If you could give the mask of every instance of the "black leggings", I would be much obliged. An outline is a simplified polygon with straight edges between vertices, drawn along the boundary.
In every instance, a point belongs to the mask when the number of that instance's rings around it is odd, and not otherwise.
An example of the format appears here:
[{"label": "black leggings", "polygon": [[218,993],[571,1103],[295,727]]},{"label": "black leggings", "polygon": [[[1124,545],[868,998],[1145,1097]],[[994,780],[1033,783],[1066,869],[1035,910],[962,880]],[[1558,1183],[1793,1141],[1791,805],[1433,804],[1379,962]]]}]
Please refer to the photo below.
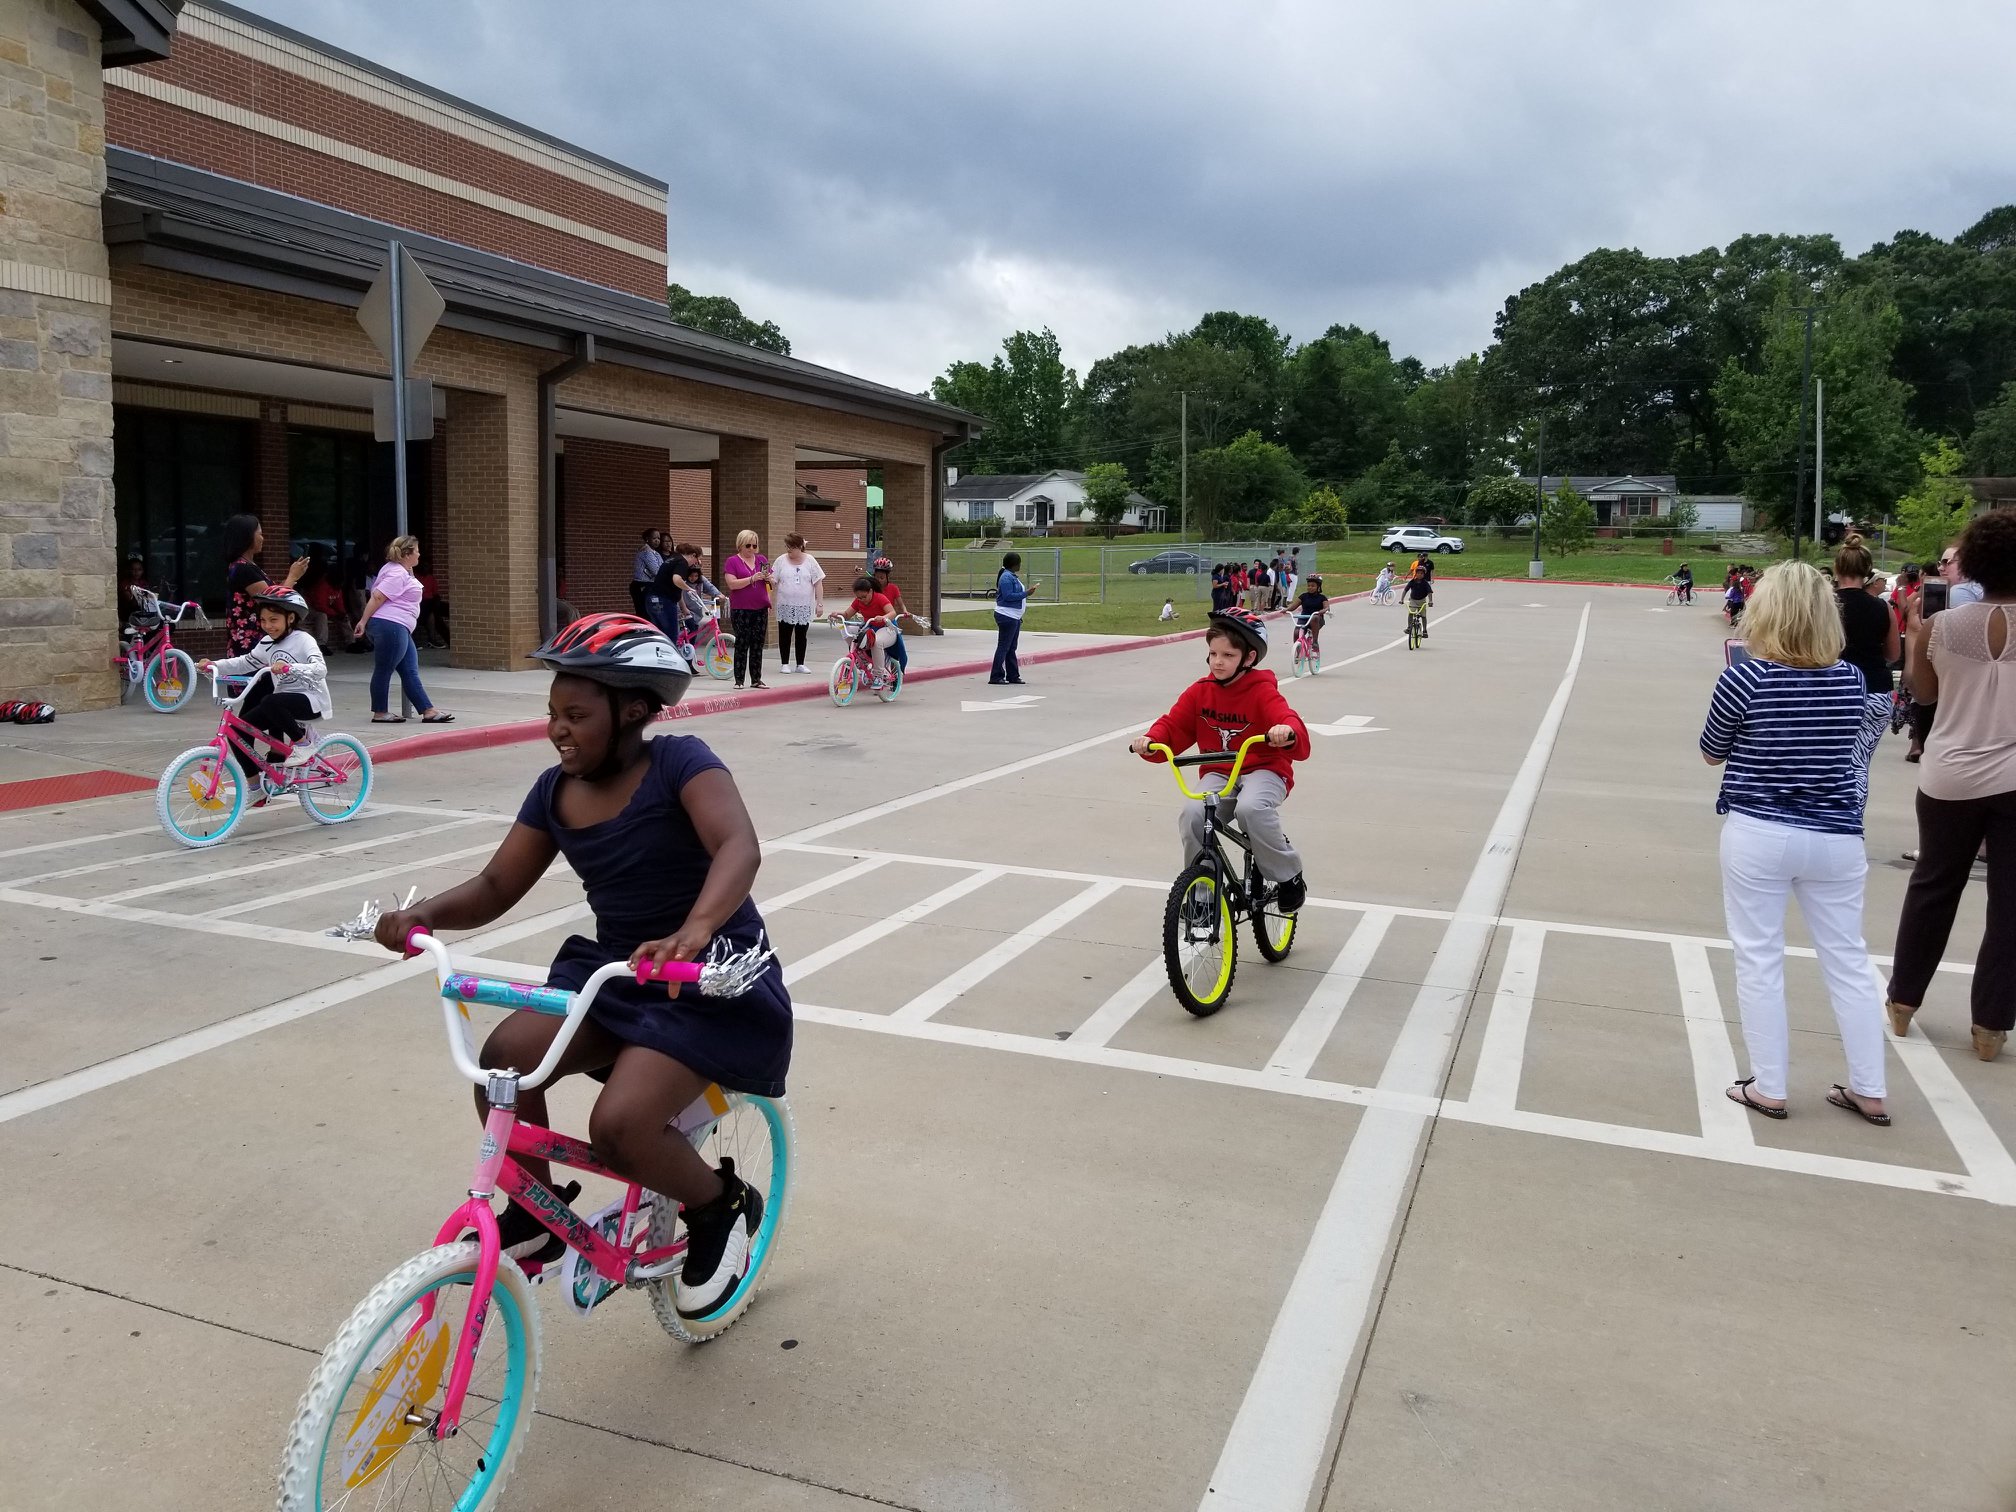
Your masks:
[{"label": "black leggings", "polygon": [[1900,914],[1888,996],[1902,1005],[1921,1006],[1945,948],[1976,859],[1985,840],[1987,845],[1986,924],[1971,984],[1972,1022],[1986,1030],[2016,1029],[2016,791],[1970,800],[1939,800],[1920,792],[1916,799],[1919,834],[1918,855]]},{"label": "black leggings", "polygon": [[[309,695],[297,692],[272,691],[270,675],[263,673],[255,680],[241,709],[241,718],[265,734],[291,744],[300,740],[306,734],[305,723],[319,716]],[[247,778],[257,775],[248,755],[234,747],[234,753]]]},{"label": "black leggings", "polygon": [[764,643],[767,636],[768,609],[731,609],[732,630],[735,637],[734,678],[736,687],[761,682]]},{"label": "black leggings", "polygon": [[[779,654],[781,663],[785,668],[804,664],[807,652],[809,625],[779,621]],[[796,651],[793,655],[794,640]]]}]

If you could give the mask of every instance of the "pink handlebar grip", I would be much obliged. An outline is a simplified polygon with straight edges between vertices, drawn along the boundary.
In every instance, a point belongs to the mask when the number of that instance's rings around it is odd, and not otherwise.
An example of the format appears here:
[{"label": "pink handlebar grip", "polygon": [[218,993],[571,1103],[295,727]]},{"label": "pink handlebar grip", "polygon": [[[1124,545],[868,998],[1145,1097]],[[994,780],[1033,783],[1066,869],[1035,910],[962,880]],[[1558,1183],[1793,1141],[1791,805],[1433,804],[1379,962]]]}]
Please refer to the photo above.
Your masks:
[{"label": "pink handlebar grip", "polygon": [[423,926],[414,926],[407,934],[404,944],[404,955],[409,958],[421,954],[421,949],[414,944],[415,938],[428,933]]},{"label": "pink handlebar grip", "polygon": [[697,983],[702,974],[702,964],[694,961],[667,961],[659,963],[640,961],[636,968],[636,980],[640,986],[655,981],[674,983]]}]

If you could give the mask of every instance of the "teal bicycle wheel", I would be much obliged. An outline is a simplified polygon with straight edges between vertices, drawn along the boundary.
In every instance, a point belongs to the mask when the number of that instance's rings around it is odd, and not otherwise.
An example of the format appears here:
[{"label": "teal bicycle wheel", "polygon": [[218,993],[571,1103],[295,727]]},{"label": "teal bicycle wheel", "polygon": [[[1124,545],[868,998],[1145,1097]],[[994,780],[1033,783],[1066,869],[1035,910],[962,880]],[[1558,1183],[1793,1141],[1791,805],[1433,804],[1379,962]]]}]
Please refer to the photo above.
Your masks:
[{"label": "teal bicycle wheel", "polygon": [[[710,1313],[697,1319],[679,1314],[674,1276],[647,1283],[654,1312],[666,1331],[684,1342],[703,1343],[721,1335],[747,1312],[773,1260],[791,1204],[796,1168],[794,1127],[787,1101],[727,1092],[728,1110],[695,1145],[707,1163],[718,1168],[724,1158],[732,1159],[737,1175],[763,1195],[763,1215],[751,1240],[748,1266],[741,1280]],[[653,1193],[647,1248],[664,1248],[684,1236],[678,1206],[672,1199]]]},{"label": "teal bicycle wheel", "polygon": [[[292,1421],[280,1479],[279,1512],[312,1512],[351,1507],[476,1512],[495,1507],[531,1425],[539,1367],[539,1321],[530,1285],[513,1259],[501,1258],[456,1435],[443,1439],[434,1435],[454,1354],[465,1324],[478,1253],[477,1243],[466,1241],[429,1249],[395,1269],[360,1303],[322,1356]],[[432,1302],[432,1319],[422,1324],[422,1308]]]},{"label": "teal bicycle wheel", "polygon": [[227,838],[243,814],[247,799],[247,785],[235,760],[220,756],[214,746],[200,746],[186,751],[171,762],[158,783],[156,793],[157,817],[170,838],[191,849],[213,846]]}]

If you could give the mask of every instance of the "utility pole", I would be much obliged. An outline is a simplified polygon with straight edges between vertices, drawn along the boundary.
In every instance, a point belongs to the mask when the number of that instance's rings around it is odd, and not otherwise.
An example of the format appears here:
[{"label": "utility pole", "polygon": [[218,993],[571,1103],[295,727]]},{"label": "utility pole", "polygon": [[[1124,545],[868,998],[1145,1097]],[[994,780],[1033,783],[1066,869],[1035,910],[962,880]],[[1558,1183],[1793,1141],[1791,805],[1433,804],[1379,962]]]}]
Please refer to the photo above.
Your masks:
[{"label": "utility pole", "polygon": [[1816,379],[1814,401],[1815,495],[1814,526],[1816,543],[1820,540],[1824,526],[1824,379]]},{"label": "utility pole", "polygon": [[[401,244],[396,240],[389,242],[391,376],[394,431],[395,535],[403,537],[409,533],[408,431],[405,336],[405,294],[401,265],[403,261]],[[400,696],[401,718],[410,718],[414,712],[402,677]]]},{"label": "utility pole", "polygon": [[1544,565],[1541,553],[1541,519],[1545,501],[1544,476],[1544,450],[1545,416],[1540,416],[1536,450],[1536,498],[1531,556],[1529,563],[1529,578],[1538,579],[1544,577]]},{"label": "utility pole", "polygon": [[[1815,305],[1801,307],[1805,316],[1804,351],[1800,392],[1800,415],[1797,439],[1797,454],[1795,492],[1791,514],[1791,534],[1795,559],[1799,557],[1800,525],[1803,508],[1806,473],[1806,440],[1808,421],[1808,409],[1812,379],[1812,340]],[[1815,546],[1818,555],[1818,534],[1816,525]]]},{"label": "utility pole", "polygon": [[1187,391],[1180,391],[1181,430],[1179,476],[1180,541],[1187,543],[1187,465],[1188,457],[1187,434]]}]

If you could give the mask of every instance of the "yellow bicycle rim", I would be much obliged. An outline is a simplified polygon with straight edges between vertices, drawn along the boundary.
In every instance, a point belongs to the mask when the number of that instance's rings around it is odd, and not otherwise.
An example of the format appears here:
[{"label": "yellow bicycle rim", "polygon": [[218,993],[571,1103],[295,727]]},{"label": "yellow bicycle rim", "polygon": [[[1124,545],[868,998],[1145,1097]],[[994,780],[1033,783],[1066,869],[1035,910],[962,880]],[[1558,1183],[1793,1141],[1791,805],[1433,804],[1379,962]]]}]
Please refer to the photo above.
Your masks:
[{"label": "yellow bicycle rim", "polygon": [[[1190,942],[1190,952],[1184,975],[1199,1002],[1208,1005],[1218,1002],[1228,991],[1234,968],[1236,942],[1229,907],[1214,882],[1201,876],[1192,883],[1189,896],[1194,898],[1200,889],[1205,890],[1214,905],[1217,916],[1218,938],[1215,943],[1208,941]],[[1200,986],[1200,969],[1204,981]]]}]

